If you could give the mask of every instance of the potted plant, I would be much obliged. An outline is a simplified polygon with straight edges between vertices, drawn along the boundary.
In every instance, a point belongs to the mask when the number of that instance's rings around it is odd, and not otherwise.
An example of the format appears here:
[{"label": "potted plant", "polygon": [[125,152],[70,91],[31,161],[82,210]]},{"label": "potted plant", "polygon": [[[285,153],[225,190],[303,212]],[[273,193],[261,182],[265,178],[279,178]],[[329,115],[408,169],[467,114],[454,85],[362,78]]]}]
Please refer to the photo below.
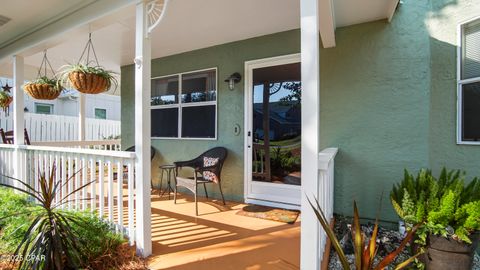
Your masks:
[{"label": "potted plant", "polygon": [[421,225],[417,233],[416,244],[417,249],[426,250],[425,256],[421,258],[420,266],[424,263],[427,269],[450,269],[467,270],[471,269],[474,253],[479,241],[480,219],[480,181],[476,177],[467,185],[463,184],[465,174],[458,170],[448,171],[444,168],[439,177],[435,178],[430,170],[421,170],[416,177],[405,171],[405,176],[402,182],[394,186],[391,193],[392,205],[399,216],[404,220],[407,227],[412,224],[420,223]]},{"label": "potted plant", "polygon": [[47,72],[47,68],[50,68],[51,74],[55,73],[47,57],[47,53],[46,49],[43,53],[43,57],[42,61],[38,70],[37,79],[28,83],[23,86],[24,91],[28,94],[34,99],[47,100],[52,100],[57,98],[60,94],[63,88],[59,80],[58,80],[54,74],[52,79]]},{"label": "potted plant", "polygon": [[118,88],[118,81],[114,75],[115,73],[111,71],[106,70],[100,66],[89,66],[88,64],[84,64],[78,63],[79,64],[67,65],[62,68],[61,75],[61,79],[62,83],[68,83],[77,90],[82,93],[89,94],[98,94],[107,91],[113,85]]},{"label": "potted plant", "polygon": [[44,100],[52,100],[57,98],[60,94],[63,89],[62,85],[60,83],[57,79],[51,79],[46,76],[42,76],[37,79],[28,83],[23,86],[25,92],[29,94],[32,98]]},{"label": "potted plant", "polygon": [[[63,66],[60,72],[60,76],[62,83],[69,83],[74,88],[80,92],[86,94],[98,94],[106,91],[110,89],[113,84],[117,89],[118,85],[118,81],[115,76],[114,72],[107,70],[100,65],[92,41],[92,35],[90,32],[89,38],[77,64],[71,64]],[[95,59],[90,59],[91,54]]]}]

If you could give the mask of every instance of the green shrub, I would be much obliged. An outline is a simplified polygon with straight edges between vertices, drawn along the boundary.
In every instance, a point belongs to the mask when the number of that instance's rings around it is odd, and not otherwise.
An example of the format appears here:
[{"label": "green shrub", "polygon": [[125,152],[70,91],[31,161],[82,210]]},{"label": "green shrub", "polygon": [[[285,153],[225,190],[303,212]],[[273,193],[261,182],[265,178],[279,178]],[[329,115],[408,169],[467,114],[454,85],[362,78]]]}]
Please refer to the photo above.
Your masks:
[{"label": "green shrub", "polygon": [[37,209],[32,202],[28,200],[28,196],[21,194],[16,194],[12,189],[0,188],[0,217],[4,217],[0,221],[0,253],[13,253],[20,242],[28,227],[32,220],[31,213]]},{"label": "green shrub", "polygon": [[[88,263],[103,255],[114,253],[125,240],[121,235],[115,233],[111,225],[101,220],[89,211],[81,212],[62,210],[53,204],[50,209],[45,206],[51,203],[44,198],[55,198],[54,194],[47,193],[57,188],[50,189],[46,177],[42,175],[42,190],[48,194],[36,197],[42,200],[41,204],[35,204],[27,195],[16,193],[12,189],[0,188],[0,254],[17,254],[23,258],[30,257],[34,254],[37,258],[43,254],[47,260],[35,265],[33,261],[18,261],[20,269],[61,269],[65,266],[77,268],[82,267],[88,267]],[[44,225],[48,223],[49,217],[48,210],[55,216],[57,227],[62,226],[62,230],[58,230],[60,234],[60,239],[48,238],[52,230]],[[57,251],[59,246],[65,247],[54,254],[49,249],[50,244]],[[63,257],[62,262],[53,261]],[[36,239],[45,239],[40,242]],[[30,226],[37,224],[35,228]],[[61,224],[56,220],[61,220]],[[50,259],[50,265],[47,264]]]},{"label": "green shrub", "polygon": [[82,261],[87,262],[91,261],[105,254],[113,253],[117,249],[119,245],[125,242],[125,240],[121,235],[114,232],[114,228],[109,224],[101,220],[90,212],[86,211],[84,212],[73,212],[82,222],[78,224],[73,224],[72,228],[78,236],[80,241],[85,243],[80,249],[80,253],[82,257]]}]

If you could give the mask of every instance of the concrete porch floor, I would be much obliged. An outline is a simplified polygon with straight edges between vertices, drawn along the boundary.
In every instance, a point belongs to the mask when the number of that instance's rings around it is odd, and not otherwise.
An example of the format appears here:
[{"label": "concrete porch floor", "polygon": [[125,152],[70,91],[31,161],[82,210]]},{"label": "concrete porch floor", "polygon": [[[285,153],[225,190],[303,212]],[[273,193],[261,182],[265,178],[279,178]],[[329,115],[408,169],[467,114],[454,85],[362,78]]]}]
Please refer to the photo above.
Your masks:
[{"label": "concrete porch floor", "polygon": [[199,204],[199,217],[195,216],[193,197],[180,194],[177,200],[177,204],[173,204],[173,195],[169,201],[167,195],[160,197],[155,192],[152,196],[152,236],[153,254],[147,259],[150,269],[202,270],[223,269],[246,269],[250,270],[265,269],[299,269],[300,259],[300,220],[293,225],[278,222],[243,216],[235,214],[246,205],[229,201],[225,207],[220,201],[201,198]]}]

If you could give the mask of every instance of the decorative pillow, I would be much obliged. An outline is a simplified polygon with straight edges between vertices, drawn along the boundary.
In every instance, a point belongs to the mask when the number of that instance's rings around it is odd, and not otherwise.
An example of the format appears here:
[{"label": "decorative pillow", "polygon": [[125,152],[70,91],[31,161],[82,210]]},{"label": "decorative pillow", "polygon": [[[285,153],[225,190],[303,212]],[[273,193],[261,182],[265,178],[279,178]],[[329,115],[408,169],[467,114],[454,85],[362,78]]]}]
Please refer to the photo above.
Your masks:
[{"label": "decorative pillow", "polygon": [[[215,173],[209,171],[205,171],[204,170],[203,175],[204,180],[212,181],[216,183],[218,183],[218,178]],[[219,161],[219,158],[204,157],[204,167],[208,167],[216,165]]]}]

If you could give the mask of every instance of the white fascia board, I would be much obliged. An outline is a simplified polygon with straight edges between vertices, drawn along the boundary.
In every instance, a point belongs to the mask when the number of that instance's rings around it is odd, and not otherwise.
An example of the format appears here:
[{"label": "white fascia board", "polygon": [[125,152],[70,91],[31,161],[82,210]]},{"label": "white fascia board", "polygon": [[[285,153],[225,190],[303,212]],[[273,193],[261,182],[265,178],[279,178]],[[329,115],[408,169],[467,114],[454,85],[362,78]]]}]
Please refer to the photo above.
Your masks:
[{"label": "white fascia board", "polygon": [[400,1],[401,0],[390,0],[391,4],[388,7],[387,14],[387,18],[388,22],[391,22],[395,13],[397,7]]},{"label": "white fascia board", "polygon": [[86,24],[111,13],[123,7],[135,4],[135,2],[131,0],[104,0],[100,1],[97,1],[79,8],[74,11],[69,12],[38,29],[34,29],[33,32],[21,34],[14,40],[4,43],[0,49],[0,62],[13,55],[21,55],[22,52],[35,46],[47,40]]},{"label": "white fascia board", "polygon": [[319,0],[318,9],[319,7],[319,23],[320,33],[322,44],[324,48],[331,48],[336,46],[335,37],[335,32],[336,26],[334,13],[334,9],[333,5],[332,0]]}]

